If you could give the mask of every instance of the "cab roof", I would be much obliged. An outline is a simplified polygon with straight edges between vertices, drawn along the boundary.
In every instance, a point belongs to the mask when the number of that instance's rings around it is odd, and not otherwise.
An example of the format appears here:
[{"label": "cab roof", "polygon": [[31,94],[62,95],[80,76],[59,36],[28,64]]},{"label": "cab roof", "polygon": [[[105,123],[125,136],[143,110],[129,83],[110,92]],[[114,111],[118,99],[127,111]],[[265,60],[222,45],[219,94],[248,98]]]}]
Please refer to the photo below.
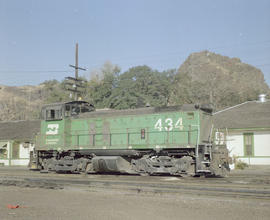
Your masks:
[{"label": "cab roof", "polygon": [[91,105],[89,102],[85,101],[71,101],[69,102],[64,102],[52,103],[43,105],[43,107],[57,106],[61,105],[72,104],[84,104],[82,103]]},{"label": "cab roof", "polygon": [[201,110],[202,111],[210,114],[212,113],[212,109],[211,107],[195,105],[193,104],[186,104],[177,106],[159,107],[149,107],[133,109],[117,110],[113,109],[99,110],[90,112],[82,113],[77,117],[82,118],[94,117],[103,116],[111,116],[130,115],[151,114],[166,112],[183,111],[187,112],[190,111],[197,111]]}]

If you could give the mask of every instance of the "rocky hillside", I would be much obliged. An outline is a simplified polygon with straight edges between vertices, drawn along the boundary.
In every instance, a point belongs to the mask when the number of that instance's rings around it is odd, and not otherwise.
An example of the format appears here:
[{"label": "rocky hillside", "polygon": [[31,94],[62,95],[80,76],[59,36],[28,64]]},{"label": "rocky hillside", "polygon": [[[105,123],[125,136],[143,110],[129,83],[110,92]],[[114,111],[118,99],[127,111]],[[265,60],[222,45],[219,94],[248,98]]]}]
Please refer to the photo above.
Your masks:
[{"label": "rocky hillside", "polygon": [[41,104],[43,103],[45,98],[44,93],[44,86],[41,85],[37,86],[24,86],[18,87],[12,86],[12,87],[0,85],[0,121],[21,120],[33,119],[38,117]]},{"label": "rocky hillside", "polygon": [[244,63],[243,64],[239,58],[231,58],[223,56],[207,51],[200,52],[191,54],[183,64],[179,68],[175,78],[171,96],[170,99],[170,104],[193,103],[212,103],[216,109],[220,109],[249,100],[253,100],[257,98],[258,94],[263,93],[269,94],[269,87],[265,82],[263,73],[258,69],[248,64]]}]

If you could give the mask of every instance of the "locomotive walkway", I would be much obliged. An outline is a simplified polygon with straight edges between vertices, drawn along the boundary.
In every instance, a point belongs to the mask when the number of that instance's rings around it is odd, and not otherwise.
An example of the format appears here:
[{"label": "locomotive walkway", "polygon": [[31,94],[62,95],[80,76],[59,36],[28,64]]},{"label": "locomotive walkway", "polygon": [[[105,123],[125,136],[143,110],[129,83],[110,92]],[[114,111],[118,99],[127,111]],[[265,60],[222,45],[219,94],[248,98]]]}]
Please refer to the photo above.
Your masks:
[{"label": "locomotive walkway", "polygon": [[189,194],[209,196],[246,198],[265,200],[270,200],[270,169],[267,167],[252,168],[242,171],[233,171],[227,178],[206,178],[202,177],[198,178],[190,177],[155,176],[113,175],[103,175],[67,174],[41,173],[37,171],[30,171],[25,168],[4,167],[0,167],[0,186],[14,186],[21,187],[40,188],[60,190],[62,189],[96,191],[124,191],[130,193],[134,193],[175,194]]}]

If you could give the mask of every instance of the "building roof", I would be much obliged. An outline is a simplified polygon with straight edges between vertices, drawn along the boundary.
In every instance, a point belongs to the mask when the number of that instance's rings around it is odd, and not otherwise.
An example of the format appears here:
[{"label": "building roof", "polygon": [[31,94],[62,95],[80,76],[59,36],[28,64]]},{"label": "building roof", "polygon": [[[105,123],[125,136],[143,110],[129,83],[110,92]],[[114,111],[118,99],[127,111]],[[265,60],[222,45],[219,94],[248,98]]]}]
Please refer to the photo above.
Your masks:
[{"label": "building roof", "polygon": [[40,130],[40,120],[34,120],[32,121],[16,121],[4,122],[0,122],[0,140],[21,140],[28,141],[33,140],[35,136]]},{"label": "building roof", "polygon": [[270,100],[268,100],[264,102],[256,101],[248,101],[244,103],[234,106],[228,108],[220,111],[213,114],[214,116],[214,122],[216,127],[219,128],[245,129],[248,128],[270,128]]}]

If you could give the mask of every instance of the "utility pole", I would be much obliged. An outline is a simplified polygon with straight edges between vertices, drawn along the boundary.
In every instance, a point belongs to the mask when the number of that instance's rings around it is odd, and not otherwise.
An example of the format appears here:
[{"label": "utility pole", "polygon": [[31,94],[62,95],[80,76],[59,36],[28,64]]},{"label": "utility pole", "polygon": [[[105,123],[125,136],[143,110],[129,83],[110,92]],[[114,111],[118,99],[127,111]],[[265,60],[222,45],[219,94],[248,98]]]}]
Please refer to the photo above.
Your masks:
[{"label": "utility pole", "polygon": [[85,89],[85,84],[84,86],[85,81],[80,79],[79,78],[78,72],[79,70],[83,70],[86,71],[86,69],[81,67],[79,67],[78,62],[78,43],[76,43],[75,58],[75,65],[68,65],[71,67],[75,69],[75,78],[71,77],[66,77],[65,85],[65,89],[70,91],[74,93],[74,100],[77,101],[78,101],[78,94],[83,92]]},{"label": "utility pole", "polygon": [[75,69],[75,78],[78,79],[78,70],[80,69],[81,70],[85,70],[83,71],[87,70],[78,66],[78,43],[76,43],[75,58],[75,66],[73,65],[68,65],[71,67]]}]

